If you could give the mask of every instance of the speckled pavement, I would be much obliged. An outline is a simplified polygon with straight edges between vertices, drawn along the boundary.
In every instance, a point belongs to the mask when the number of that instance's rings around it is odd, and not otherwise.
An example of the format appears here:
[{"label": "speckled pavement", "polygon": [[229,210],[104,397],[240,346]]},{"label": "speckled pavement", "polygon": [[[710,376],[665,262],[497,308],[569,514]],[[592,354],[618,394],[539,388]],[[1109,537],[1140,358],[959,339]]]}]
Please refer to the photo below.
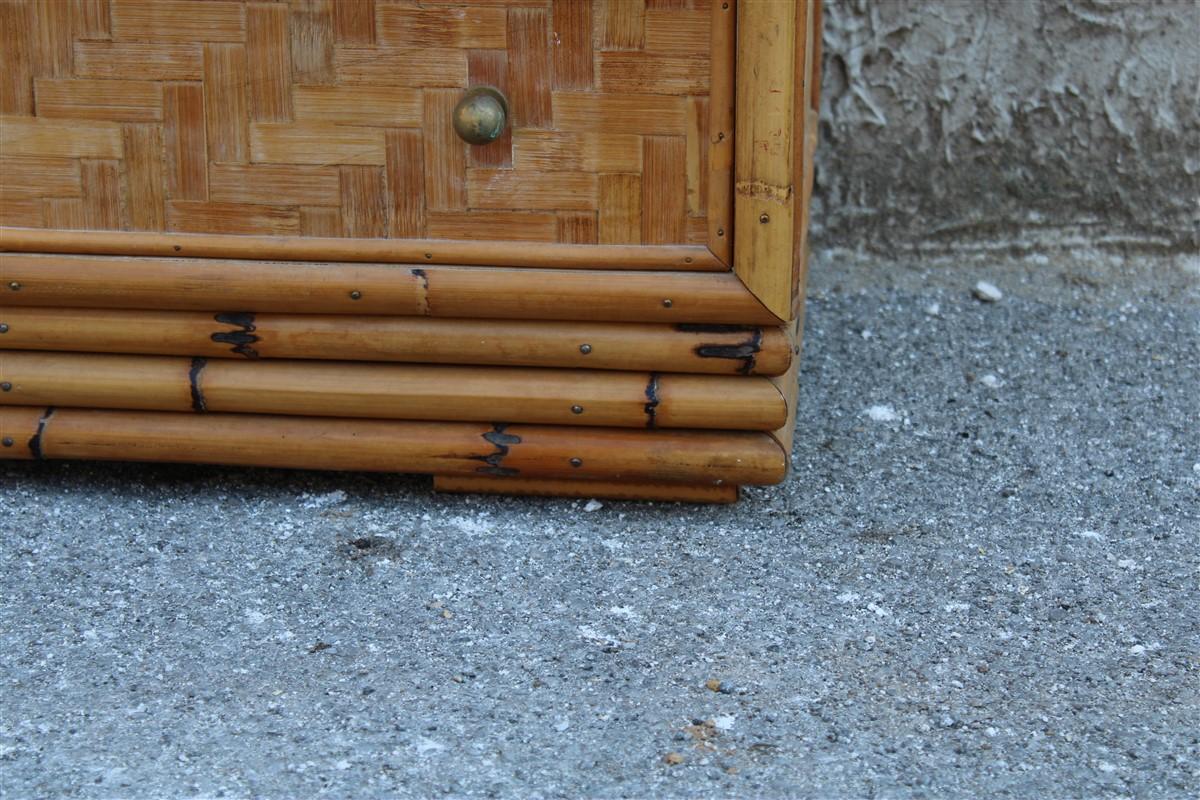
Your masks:
[{"label": "speckled pavement", "polygon": [[[1200,794],[1200,320],[1195,262],[1105,258],[1066,264],[1055,261],[871,264],[827,254],[814,268],[793,475],[784,486],[749,490],[736,507],[603,503],[432,495],[427,478],[184,467],[58,463],[0,465],[0,793],[4,798],[333,797],[1194,797]],[[979,279],[994,283],[1004,297],[984,304],[970,291]]]}]

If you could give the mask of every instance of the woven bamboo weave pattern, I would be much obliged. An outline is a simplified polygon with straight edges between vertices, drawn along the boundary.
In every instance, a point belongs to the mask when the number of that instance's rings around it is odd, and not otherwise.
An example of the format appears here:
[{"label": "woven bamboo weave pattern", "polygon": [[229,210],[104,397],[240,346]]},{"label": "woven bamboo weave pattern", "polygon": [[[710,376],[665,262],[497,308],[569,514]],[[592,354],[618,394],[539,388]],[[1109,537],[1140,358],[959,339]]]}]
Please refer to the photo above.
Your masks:
[{"label": "woven bamboo weave pattern", "polygon": [[[710,237],[710,96],[714,66],[710,52],[714,26],[733,23],[707,0],[297,0],[289,2],[240,2],[229,0],[0,0],[0,225],[24,227],[370,238],[428,238],[595,244],[706,244]],[[467,86],[496,85],[509,97],[511,128],[493,144],[470,147],[455,136],[450,115]]]}]

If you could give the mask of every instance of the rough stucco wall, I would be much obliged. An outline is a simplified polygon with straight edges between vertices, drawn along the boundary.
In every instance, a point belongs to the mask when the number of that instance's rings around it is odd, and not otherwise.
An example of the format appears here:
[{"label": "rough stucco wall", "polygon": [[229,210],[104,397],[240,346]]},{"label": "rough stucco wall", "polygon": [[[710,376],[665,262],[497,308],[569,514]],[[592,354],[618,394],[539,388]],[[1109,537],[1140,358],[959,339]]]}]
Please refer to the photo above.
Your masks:
[{"label": "rough stucco wall", "polygon": [[879,251],[1039,247],[1066,243],[1193,253],[1200,244],[1198,213],[1200,185],[1200,2],[1179,0],[1132,3],[1107,0],[826,0],[820,147],[818,154],[813,219],[815,245]]}]

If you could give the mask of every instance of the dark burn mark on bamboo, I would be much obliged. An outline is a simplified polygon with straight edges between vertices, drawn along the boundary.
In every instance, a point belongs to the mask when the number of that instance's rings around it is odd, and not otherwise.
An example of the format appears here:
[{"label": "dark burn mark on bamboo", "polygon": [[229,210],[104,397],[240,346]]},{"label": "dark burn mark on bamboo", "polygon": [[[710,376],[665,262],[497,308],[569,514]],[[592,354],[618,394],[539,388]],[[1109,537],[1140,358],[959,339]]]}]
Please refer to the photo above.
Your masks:
[{"label": "dark burn mark on bamboo", "polygon": [[255,329],[255,314],[251,312],[222,312],[215,315],[214,319],[219,322],[244,328],[245,330],[252,331]]},{"label": "dark burn mark on bamboo", "polygon": [[660,402],[658,395],[659,385],[659,377],[657,373],[651,373],[648,383],[645,390],[645,394],[647,401],[644,406],[644,410],[647,417],[646,428],[656,428],[656,420],[657,408]]},{"label": "dark burn mark on bamboo", "polygon": [[410,273],[420,281],[421,291],[421,296],[420,300],[422,313],[427,316],[430,314],[429,293],[429,280],[427,272],[423,269],[419,268],[413,268]]},{"label": "dark burn mark on bamboo", "polygon": [[203,413],[207,411],[206,403],[200,383],[200,376],[207,364],[207,360],[199,357],[193,357],[189,373],[189,382],[193,411],[199,413]]},{"label": "dark burn mark on bamboo", "polygon": [[259,341],[259,337],[255,333],[255,315],[250,312],[223,312],[215,315],[214,320],[223,324],[236,326],[242,329],[235,331],[219,331],[211,335],[212,341],[220,343],[233,345],[232,352],[251,359],[258,359],[259,353],[251,345]]},{"label": "dark burn mark on bamboo", "polygon": [[519,474],[519,469],[502,466],[502,461],[509,453],[511,446],[522,442],[519,436],[505,433],[508,423],[496,423],[491,431],[483,434],[483,438],[496,448],[495,452],[485,456],[470,456],[472,460],[483,461],[487,466],[476,468],[478,472],[495,476],[513,476]]},{"label": "dark burn mark on bamboo", "polygon": [[211,338],[215,342],[234,345],[231,351],[251,359],[259,358],[258,352],[251,345],[260,339],[252,334],[240,331],[234,332],[222,332],[214,333]]},{"label": "dark burn mark on bamboo", "polygon": [[761,328],[752,328],[750,339],[741,343],[732,345],[704,344],[698,345],[694,351],[700,358],[723,358],[744,361],[738,372],[745,375],[752,373],[756,364],[756,356],[761,350],[763,334]]},{"label": "dark burn mark on bamboo", "polygon": [[42,445],[42,440],[48,423],[56,411],[55,407],[48,407],[43,415],[41,416],[35,433],[28,442],[28,448],[35,459],[40,460],[44,460],[44,455]]}]

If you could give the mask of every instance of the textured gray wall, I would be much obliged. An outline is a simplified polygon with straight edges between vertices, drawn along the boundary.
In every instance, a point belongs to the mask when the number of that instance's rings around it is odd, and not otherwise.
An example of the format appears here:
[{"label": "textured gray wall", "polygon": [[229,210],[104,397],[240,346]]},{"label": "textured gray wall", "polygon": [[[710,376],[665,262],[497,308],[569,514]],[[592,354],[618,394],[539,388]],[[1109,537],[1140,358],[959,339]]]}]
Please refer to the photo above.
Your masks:
[{"label": "textured gray wall", "polygon": [[1107,0],[826,0],[822,122],[813,218],[815,245],[879,251],[1009,247],[1019,250],[1061,244],[1123,247],[1171,252],[1194,252],[1200,244],[1200,4],[1195,0],[1146,0],[1136,3]]}]

